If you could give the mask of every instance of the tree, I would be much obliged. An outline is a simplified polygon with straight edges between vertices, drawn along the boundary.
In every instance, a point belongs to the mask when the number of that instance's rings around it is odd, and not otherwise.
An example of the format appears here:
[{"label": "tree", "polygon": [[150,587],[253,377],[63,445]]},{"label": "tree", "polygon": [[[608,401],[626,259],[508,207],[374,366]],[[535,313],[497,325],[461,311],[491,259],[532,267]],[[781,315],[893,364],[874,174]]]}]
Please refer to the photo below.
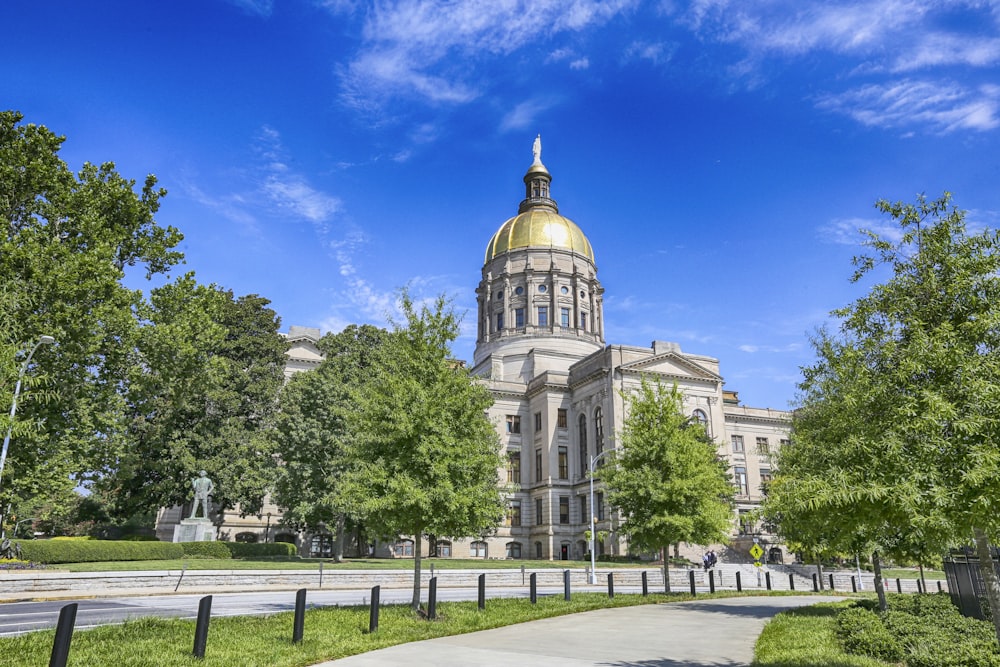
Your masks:
[{"label": "tree", "polygon": [[296,374],[283,389],[275,428],[272,433],[275,453],[281,460],[275,494],[276,503],[285,508],[283,522],[315,526],[321,522],[335,525],[334,559],[339,562],[343,552],[344,529],[348,502],[342,497],[341,480],[351,464],[349,455],[356,433],[349,425],[350,416],[358,410],[352,390],[369,379],[377,358],[386,342],[389,332],[369,325],[351,325],[339,333],[324,335],[317,344],[326,356],[314,371]]},{"label": "tree", "polygon": [[412,607],[419,607],[422,535],[428,534],[453,538],[482,535],[496,529],[505,511],[498,483],[501,464],[498,435],[485,414],[493,399],[485,387],[471,378],[466,368],[449,357],[449,345],[458,335],[458,320],[444,297],[418,309],[404,289],[399,300],[406,325],[395,324],[365,381],[355,388],[356,409],[347,421],[356,438],[349,451],[352,461],[341,482],[345,499],[349,499],[349,512],[361,518],[370,529],[383,536],[413,535],[415,541]]},{"label": "tree", "polygon": [[257,512],[273,482],[275,464],[271,455],[272,441],[266,435],[273,422],[282,381],[286,344],[278,332],[279,320],[266,299],[253,295],[235,298],[232,292],[213,285],[199,285],[191,273],[150,292],[150,302],[139,310],[142,320],[136,347],[139,361],[133,368],[126,397],[130,446],[119,458],[112,473],[101,484],[115,493],[114,515],[121,518],[153,508],[183,503],[191,497],[191,478],[201,469],[208,471],[216,486],[212,501],[228,509],[238,504],[245,513]]},{"label": "tree", "polygon": [[920,196],[915,204],[878,202],[876,207],[900,225],[898,242],[867,232],[869,253],[855,258],[854,283],[877,272],[887,272],[889,277],[847,307],[834,311],[841,322],[838,336],[821,333],[814,342],[819,361],[804,371],[801,408],[793,426],[793,445],[780,454],[778,472],[770,490],[777,507],[808,510],[834,530],[854,521],[853,541],[864,540],[879,549],[922,555],[973,540],[978,551],[998,638],[1000,642],[1000,594],[987,543],[1000,532],[1000,450],[995,446],[1000,432],[1000,238],[994,230],[967,233],[963,212],[953,207],[948,193],[932,203]]},{"label": "tree", "polygon": [[659,551],[663,554],[665,589],[669,592],[668,547],[679,542],[705,544],[726,540],[732,521],[732,501],[734,489],[728,477],[725,462],[718,457],[717,447],[708,436],[703,426],[688,419],[683,412],[683,396],[675,385],[668,390],[658,382],[652,384],[644,378],[636,393],[623,395],[629,405],[619,440],[621,446],[599,472],[607,489],[609,503],[620,510],[622,517],[621,531],[630,538],[630,548]]},{"label": "tree", "polygon": [[26,400],[18,407],[18,422],[45,425],[19,434],[10,449],[0,504],[49,493],[59,497],[70,475],[81,477],[112,464],[124,443],[121,417],[124,404],[120,391],[130,366],[137,328],[133,313],[142,298],[139,292],[124,287],[121,281],[130,267],[137,267],[148,276],[166,272],[182,258],[175,248],[182,238],[176,228],[159,226],[153,219],[164,192],[149,175],[137,193],[136,182],[119,176],[112,162],[97,166],[88,163],[75,175],[58,156],[63,139],[42,126],[22,123],[21,113],[0,111],[0,292],[9,298],[2,318],[8,344],[22,350],[43,334],[55,337],[57,346],[36,358],[37,374],[44,374],[54,395],[47,401]]}]

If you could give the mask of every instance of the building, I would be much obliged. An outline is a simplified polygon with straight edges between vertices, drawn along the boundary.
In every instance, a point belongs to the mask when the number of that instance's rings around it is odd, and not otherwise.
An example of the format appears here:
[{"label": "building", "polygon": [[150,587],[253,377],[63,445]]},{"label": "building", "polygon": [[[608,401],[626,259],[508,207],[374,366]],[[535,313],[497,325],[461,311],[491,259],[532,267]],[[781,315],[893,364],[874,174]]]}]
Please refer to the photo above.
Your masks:
[{"label": "building", "polygon": [[[730,558],[744,556],[756,538],[775,560],[783,555],[767,527],[753,525],[750,514],[762,499],[762,487],[771,477],[770,453],[789,439],[790,413],[740,406],[736,392],[725,390],[718,358],[683,351],[678,343],[655,341],[648,347],[607,344],[604,333],[603,288],[599,280],[594,250],[581,227],[561,214],[551,194],[552,177],[542,162],[540,139],[535,140],[533,161],[524,177],[525,194],[516,215],[503,222],[487,244],[477,295],[477,340],[471,372],[488,385],[496,400],[489,414],[498,429],[507,466],[501,473],[509,504],[508,518],[494,536],[440,541],[438,556],[578,560],[588,557],[591,514],[596,518],[597,554],[624,555],[629,546],[616,532],[618,520],[606,507],[599,483],[591,506],[589,473],[592,463],[612,447],[627,414],[622,394],[638,386],[644,376],[678,385],[690,416],[703,423],[728,463],[737,490]],[[295,539],[304,554],[325,552],[326,537],[275,531],[280,509],[269,504],[261,516],[241,517],[235,511],[225,514],[219,538]],[[318,330],[293,326],[290,330],[287,374],[311,369],[321,361]],[[412,556],[413,541],[405,537],[379,548],[379,554]],[[696,560],[706,545],[681,545],[680,553]]]}]

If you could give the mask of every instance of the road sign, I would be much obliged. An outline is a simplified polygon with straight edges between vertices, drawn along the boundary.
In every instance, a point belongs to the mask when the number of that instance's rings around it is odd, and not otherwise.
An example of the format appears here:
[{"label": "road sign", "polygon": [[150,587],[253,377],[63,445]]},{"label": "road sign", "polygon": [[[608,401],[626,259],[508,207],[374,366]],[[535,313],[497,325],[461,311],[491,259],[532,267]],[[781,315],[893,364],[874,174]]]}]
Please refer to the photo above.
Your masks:
[{"label": "road sign", "polygon": [[753,565],[758,568],[762,567],[762,563],[759,561],[754,561]]},{"label": "road sign", "polygon": [[764,552],[760,545],[758,543],[754,543],[752,547],[750,548],[749,552],[752,557],[756,560],[760,560],[760,559]]}]

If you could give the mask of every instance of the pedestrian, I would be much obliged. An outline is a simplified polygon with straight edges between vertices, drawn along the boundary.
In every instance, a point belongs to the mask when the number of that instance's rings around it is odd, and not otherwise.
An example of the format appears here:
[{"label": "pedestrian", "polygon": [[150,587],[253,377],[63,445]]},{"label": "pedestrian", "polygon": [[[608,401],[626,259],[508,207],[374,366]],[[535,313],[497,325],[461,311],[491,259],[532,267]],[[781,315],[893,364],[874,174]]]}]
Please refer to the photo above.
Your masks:
[{"label": "pedestrian", "polygon": [[709,553],[709,566],[713,568],[717,565],[717,557],[715,552],[712,549]]},{"label": "pedestrian", "polygon": [[703,556],[703,569],[707,572],[710,566],[710,553],[706,552]]}]

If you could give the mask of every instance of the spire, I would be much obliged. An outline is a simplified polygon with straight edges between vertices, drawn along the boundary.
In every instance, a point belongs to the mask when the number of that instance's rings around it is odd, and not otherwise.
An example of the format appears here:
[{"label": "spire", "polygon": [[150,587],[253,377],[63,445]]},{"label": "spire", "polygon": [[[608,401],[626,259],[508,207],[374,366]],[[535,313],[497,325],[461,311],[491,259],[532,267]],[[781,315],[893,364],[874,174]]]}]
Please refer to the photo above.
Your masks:
[{"label": "spire", "polygon": [[533,208],[542,207],[558,212],[558,207],[555,201],[550,198],[550,191],[551,175],[541,161],[541,152],[542,148],[540,134],[538,134],[533,143],[533,161],[523,179],[526,187],[525,199],[520,203],[518,212],[523,213]]}]

